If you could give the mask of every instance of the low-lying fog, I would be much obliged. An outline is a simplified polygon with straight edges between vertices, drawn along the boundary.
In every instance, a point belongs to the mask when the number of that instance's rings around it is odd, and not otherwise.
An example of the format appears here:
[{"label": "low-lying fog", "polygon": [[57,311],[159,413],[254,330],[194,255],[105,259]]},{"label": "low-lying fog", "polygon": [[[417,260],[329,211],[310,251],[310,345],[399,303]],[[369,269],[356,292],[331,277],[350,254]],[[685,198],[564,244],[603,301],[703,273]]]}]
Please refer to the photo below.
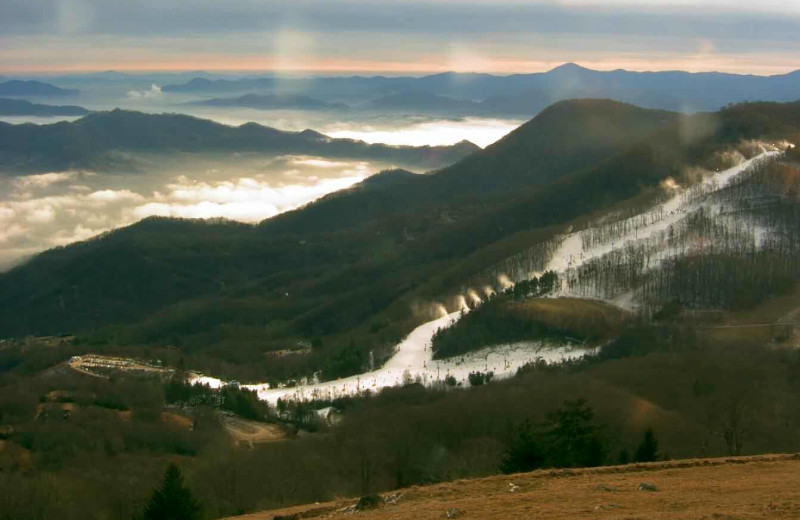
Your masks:
[{"label": "low-lying fog", "polygon": [[245,222],[256,222],[303,205],[328,193],[348,187],[376,172],[394,166],[377,162],[334,160],[318,157],[294,156],[265,157],[260,155],[232,157],[228,155],[190,156],[175,155],[167,157],[137,157],[145,173],[113,173],[78,171],[57,172],[19,177],[0,177],[0,270],[5,270],[31,255],[49,248],[89,238],[100,233],[154,215],[193,218],[222,217]]},{"label": "low-lying fog", "polygon": [[[173,112],[187,114],[235,126],[250,122],[254,122],[283,130],[296,131],[311,129],[333,137],[353,138],[372,143],[419,146],[426,145],[450,145],[465,139],[485,148],[524,122],[524,119],[504,119],[487,117],[432,115],[424,111],[390,112],[355,110],[334,111],[320,110],[264,110],[252,108],[203,106],[195,103],[217,97],[236,97],[236,93],[164,93],[161,87],[165,84],[179,83],[190,76],[176,75],[128,77],[123,80],[107,81],[89,80],[67,76],[43,79],[59,86],[78,90],[78,95],[65,97],[25,97],[34,103],[76,105],[96,111],[118,108],[153,113]],[[0,121],[15,123],[31,122],[41,124],[75,120],[77,117],[0,116]],[[347,99],[349,103],[357,105],[359,100]],[[289,93],[303,95],[303,91]]]},{"label": "low-lying fog", "polygon": [[413,120],[403,121],[404,125],[392,120],[392,126],[384,126],[377,122],[354,129],[352,123],[335,124],[322,132],[332,137],[362,140],[371,143],[383,143],[395,145],[451,145],[463,140],[467,140],[481,147],[485,147],[495,142],[520,125],[522,121],[468,117],[466,118],[437,120],[431,119],[414,122]]},{"label": "low-lying fog", "polygon": [[[179,154],[166,156],[136,156],[137,171],[128,173],[71,171],[7,178],[0,171],[0,272],[40,251],[91,237],[99,233],[154,215],[195,218],[222,217],[245,222],[255,222],[303,205],[331,192],[348,187],[383,169],[399,167],[415,170],[413,165],[295,156],[229,155],[187,156]],[[397,113],[392,114],[360,111],[262,110],[248,108],[196,106],[190,102],[214,96],[163,93],[154,78],[128,78],[123,81],[107,81],[63,77],[49,80],[62,87],[80,89],[77,95],[57,98],[27,97],[31,102],[55,105],[79,105],[91,110],[127,109],[153,113],[184,113],[230,125],[254,122],[284,130],[297,131],[309,128],[331,136],[398,145],[449,145],[466,139],[484,148],[517,127],[523,121],[472,117],[452,117]],[[26,123],[47,124],[78,119],[74,117],[6,116],[0,120],[15,124]],[[179,78],[158,78],[163,83],[177,82]]]},{"label": "low-lying fog", "polygon": [[[251,122],[287,131],[299,131],[311,129],[335,138],[348,138],[373,143],[383,143],[392,145],[429,146],[451,145],[463,140],[467,140],[481,147],[485,147],[501,138],[524,122],[523,120],[474,117],[435,117],[413,114],[385,114],[373,113],[343,114],[319,111],[281,110],[264,110],[230,107],[199,107],[195,106],[159,105],[148,101],[140,103],[130,102],[123,104],[122,108],[153,113],[175,112],[183,113],[233,126]],[[0,121],[16,124],[24,123],[49,124],[61,121],[73,121],[79,118],[74,116],[0,116]],[[87,107],[92,110],[107,110],[115,107]]]}]

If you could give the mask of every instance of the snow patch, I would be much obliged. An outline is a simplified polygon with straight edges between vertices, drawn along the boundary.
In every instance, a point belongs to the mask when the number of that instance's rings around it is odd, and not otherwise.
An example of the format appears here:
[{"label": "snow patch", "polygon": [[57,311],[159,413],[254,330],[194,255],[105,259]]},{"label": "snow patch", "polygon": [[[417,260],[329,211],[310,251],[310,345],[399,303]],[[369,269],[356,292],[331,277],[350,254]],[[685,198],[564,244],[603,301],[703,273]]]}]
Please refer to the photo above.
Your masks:
[{"label": "snow patch", "polygon": [[[546,342],[524,342],[485,348],[463,356],[442,360],[434,360],[430,342],[435,332],[441,328],[450,326],[458,320],[462,313],[455,312],[419,326],[398,346],[395,354],[381,369],[337,380],[286,388],[271,388],[267,383],[241,386],[247,389],[257,391],[259,398],[273,405],[280,399],[302,401],[317,399],[332,399],[348,396],[355,396],[367,391],[376,392],[384,388],[398,386],[409,383],[418,382],[427,386],[444,382],[446,378],[452,377],[463,386],[468,386],[468,376],[470,372],[493,372],[496,379],[513,376],[520,367],[528,363],[541,360],[551,363],[581,357],[591,350],[572,346],[556,345]],[[213,388],[225,386],[225,382],[218,379],[198,375],[191,380],[190,384],[207,384]]]}]

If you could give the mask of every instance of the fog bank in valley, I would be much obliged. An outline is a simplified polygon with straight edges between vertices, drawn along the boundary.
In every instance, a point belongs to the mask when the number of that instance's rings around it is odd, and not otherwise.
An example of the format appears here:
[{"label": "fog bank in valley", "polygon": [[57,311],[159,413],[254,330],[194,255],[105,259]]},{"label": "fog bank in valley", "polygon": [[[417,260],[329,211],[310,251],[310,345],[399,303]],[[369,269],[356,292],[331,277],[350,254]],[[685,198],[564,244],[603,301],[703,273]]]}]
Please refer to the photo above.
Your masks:
[{"label": "fog bank in valley", "polygon": [[308,203],[328,193],[351,186],[378,171],[396,165],[303,156],[234,156],[220,154],[201,157],[176,155],[137,157],[145,166],[142,171],[129,173],[82,171],[66,171],[16,177],[0,177],[0,270],[5,270],[40,251],[82,240],[153,215],[189,218],[223,218],[253,223]]}]

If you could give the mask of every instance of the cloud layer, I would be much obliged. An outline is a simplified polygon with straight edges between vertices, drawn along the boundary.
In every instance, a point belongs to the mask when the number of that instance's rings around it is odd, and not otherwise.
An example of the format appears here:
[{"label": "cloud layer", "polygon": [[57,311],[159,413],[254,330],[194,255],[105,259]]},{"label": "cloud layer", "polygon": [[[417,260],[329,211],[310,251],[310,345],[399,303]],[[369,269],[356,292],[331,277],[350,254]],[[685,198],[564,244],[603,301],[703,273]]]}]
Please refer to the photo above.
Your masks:
[{"label": "cloud layer", "polygon": [[538,70],[569,60],[600,67],[718,69],[746,72],[783,72],[800,67],[800,3],[777,0],[747,2],[740,0],[653,0],[645,3],[632,0],[466,0],[390,0],[379,2],[348,0],[228,0],[142,0],[134,3],[117,0],[6,0],[0,4],[0,43],[5,51],[0,58],[0,70],[141,68],[194,68],[320,70],[464,70],[519,71]]},{"label": "cloud layer", "polygon": [[382,166],[360,161],[329,161],[324,158],[285,156],[269,160],[267,167],[254,168],[252,164],[233,165],[228,169],[204,169],[188,164],[185,173],[177,173],[166,165],[167,171],[135,177],[74,171],[43,174],[0,180],[0,270],[4,270],[29,256],[46,249],[86,239],[108,230],[154,215],[191,218],[221,217],[246,222],[255,222],[303,205],[328,193],[348,187],[362,180]]}]

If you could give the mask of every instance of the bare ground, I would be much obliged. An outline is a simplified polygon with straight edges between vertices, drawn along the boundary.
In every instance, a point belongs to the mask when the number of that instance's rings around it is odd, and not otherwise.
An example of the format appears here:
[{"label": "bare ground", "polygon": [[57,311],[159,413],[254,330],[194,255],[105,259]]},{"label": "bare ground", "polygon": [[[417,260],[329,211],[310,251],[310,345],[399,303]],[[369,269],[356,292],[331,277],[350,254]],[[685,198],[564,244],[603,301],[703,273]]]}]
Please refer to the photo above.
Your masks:
[{"label": "bare ground", "polygon": [[[543,470],[530,473],[451,482],[425,487],[414,487],[382,495],[385,503],[375,510],[355,511],[356,499],[345,499],[327,503],[296,507],[237,517],[238,520],[270,520],[276,517],[295,518],[346,518],[352,515],[365,520],[417,520],[449,518],[570,520],[597,519],[632,520],[713,520],[800,519],[800,455],[765,455],[767,456],[688,460],[577,470]],[[656,491],[638,490],[641,483],[655,485]]]},{"label": "bare ground", "polygon": [[516,302],[509,303],[509,309],[522,317],[526,317],[552,327],[568,330],[585,336],[606,337],[611,337],[617,334],[629,316],[627,312],[616,306],[600,300],[566,297],[556,298],[537,298]]},{"label": "bare ground", "polygon": [[254,444],[280,441],[286,438],[284,431],[278,425],[246,420],[238,417],[224,417],[222,423],[231,436],[235,444],[243,443],[248,444]]}]

